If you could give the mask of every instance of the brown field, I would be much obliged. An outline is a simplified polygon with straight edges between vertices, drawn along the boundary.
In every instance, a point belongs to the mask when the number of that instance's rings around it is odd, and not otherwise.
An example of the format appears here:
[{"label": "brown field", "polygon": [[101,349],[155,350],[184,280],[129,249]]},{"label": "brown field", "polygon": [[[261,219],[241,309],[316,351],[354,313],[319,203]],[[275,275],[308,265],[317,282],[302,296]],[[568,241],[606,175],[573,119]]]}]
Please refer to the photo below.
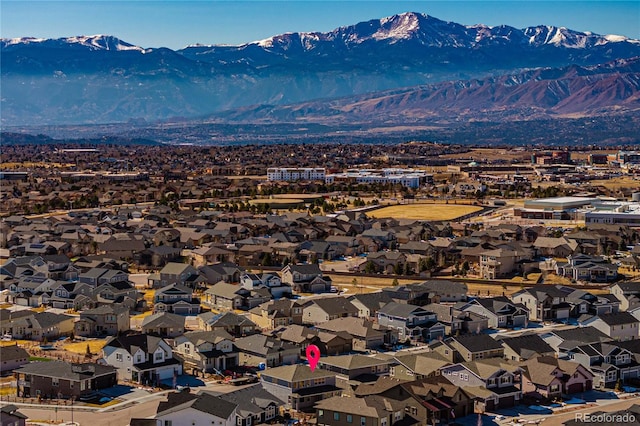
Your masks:
[{"label": "brown field", "polygon": [[97,340],[83,341],[71,343],[64,344],[62,348],[66,351],[79,354],[86,354],[87,343],[88,344],[92,354],[100,353],[102,349],[106,343],[106,339],[99,339]]},{"label": "brown field", "polygon": [[589,185],[596,186],[602,186],[608,189],[615,190],[619,190],[624,188],[637,190],[640,186],[640,180],[634,179],[630,177],[620,177],[607,180],[595,180],[587,182]]},{"label": "brown field", "polygon": [[482,208],[474,206],[453,204],[409,204],[407,205],[397,205],[385,207],[381,209],[369,212],[368,216],[376,218],[381,218],[388,217],[398,219],[433,220],[452,220],[470,213],[479,211]]}]

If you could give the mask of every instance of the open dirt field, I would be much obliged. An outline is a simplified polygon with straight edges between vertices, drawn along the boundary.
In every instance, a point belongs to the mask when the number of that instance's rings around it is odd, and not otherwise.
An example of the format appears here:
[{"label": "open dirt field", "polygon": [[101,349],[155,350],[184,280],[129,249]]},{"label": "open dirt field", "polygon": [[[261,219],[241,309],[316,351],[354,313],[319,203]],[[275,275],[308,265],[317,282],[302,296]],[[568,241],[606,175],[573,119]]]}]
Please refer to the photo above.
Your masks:
[{"label": "open dirt field", "polygon": [[368,216],[376,218],[414,219],[417,220],[452,220],[465,215],[481,210],[481,208],[476,206],[452,204],[424,204],[419,204],[397,205],[385,207],[381,209],[369,212]]},{"label": "open dirt field", "polygon": [[100,353],[102,349],[106,343],[106,339],[100,339],[98,340],[91,340],[65,344],[62,348],[66,351],[71,352],[78,354],[85,354],[88,343],[90,350],[92,354]]}]

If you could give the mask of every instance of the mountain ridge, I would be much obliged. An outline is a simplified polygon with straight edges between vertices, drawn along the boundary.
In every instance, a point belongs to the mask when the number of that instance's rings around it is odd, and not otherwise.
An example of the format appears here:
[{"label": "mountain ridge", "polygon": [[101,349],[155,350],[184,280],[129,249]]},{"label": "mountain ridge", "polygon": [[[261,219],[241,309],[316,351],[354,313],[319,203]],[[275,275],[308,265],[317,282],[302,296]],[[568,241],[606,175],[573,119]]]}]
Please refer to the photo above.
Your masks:
[{"label": "mountain ridge", "polygon": [[590,66],[615,60],[640,56],[640,41],[621,36],[601,35],[550,26],[527,27],[521,30],[507,26],[463,25],[422,14],[410,12],[336,28],[330,32],[287,33],[237,46],[192,46],[177,50],[165,48],[142,48],[108,35],[66,37],[59,39],[18,38],[0,40],[3,63],[0,74],[3,91],[2,102],[2,125],[83,124],[167,119],[173,117],[195,117],[257,105],[286,105],[326,98],[335,98],[448,81],[463,81],[515,74],[532,69],[565,67],[570,65]]}]

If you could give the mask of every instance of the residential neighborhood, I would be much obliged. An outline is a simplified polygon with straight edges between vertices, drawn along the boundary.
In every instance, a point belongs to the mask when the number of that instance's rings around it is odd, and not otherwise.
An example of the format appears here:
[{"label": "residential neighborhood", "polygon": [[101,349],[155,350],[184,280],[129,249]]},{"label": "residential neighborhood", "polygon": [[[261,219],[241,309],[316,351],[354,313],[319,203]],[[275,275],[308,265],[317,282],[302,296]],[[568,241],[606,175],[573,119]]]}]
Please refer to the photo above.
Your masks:
[{"label": "residential neighborhood", "polygon": [[[472,212],[442,221],[381,216],[385,208],[438,205],[412,203],[406,188],[404,204],[339,204],[349,198],[336,185],[353,185],[335,174],[332,192],[298,194],[308,205],[279,208],[232,208],[204,203],[140,203],[36,215],[14,213],[1,219],[0,318],[3,416],[20,421],[33,404],[99,409],[127,404],[127,394],[145,393],[135,403],[156,402],[153,415],[128,419],[130,425],[224,424],[249,426],[262,423],[381,426],[475,423],[501,416],[533,416],[531,406],[557,413],[568,409],[566,401],[581,401],[586,406],[606,396],[622,400],[636,396],[640,385],[640,274],[634,260],[640,252],[640,234],[635,223],[576,222],[578,208],[597,209],[609,201],[593,196],[527,198],[521,211],[505,220],[499,206],[481,200],[445,199],[442,206],[472,208]],[[188,179],[174,183],[173,192],[198,194],[200,182]],[[546,208],[574,215],[572,219],[526,217]],[[321,185],[315,178],[307,182],[288,180],[286,184],[298,190]],[[321,356],[312,369],[306,350],[313,345]],[[457,183],[451,190],[475,193],[483,188]],[[284,188],[283,180],[265,180],[264,189]],[[411,192],[432,185],[423,180]],[[389,196],[395,187],[377,188]]]}]

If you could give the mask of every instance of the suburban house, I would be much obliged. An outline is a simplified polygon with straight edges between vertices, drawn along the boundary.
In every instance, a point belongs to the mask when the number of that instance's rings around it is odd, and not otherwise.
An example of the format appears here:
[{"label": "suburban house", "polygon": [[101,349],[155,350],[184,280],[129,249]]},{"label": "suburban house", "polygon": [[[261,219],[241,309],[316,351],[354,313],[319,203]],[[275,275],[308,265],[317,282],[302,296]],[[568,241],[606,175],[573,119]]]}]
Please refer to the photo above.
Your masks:
[{"label": "suburban house", "polygon": [[102,305],[95,308],[81,311],[79,320],[74,323],[74,335],[85,337],[92,337],[108,335],[112,336],[122,332],[130,330],[130,322],[129,309],[121,305]]},{"label": "suburban house", "polygon": [[19,412],[19,408],[12,404],[7,404],[0,407],[0,424],[9,426],[25,426],[28,417]]},{"label": "suburban house", "polygon": [[30,355],[24,348],[20,347],[16,344],[9,346],[0,346],[0,375],[3,375],[14,370],[19,367],[28,363]]},{"label": "suburban house", "polygon": [[328,371],[334,372],[337,376],[337,385],[342,388],[347,389],[352,385],[348,382],[353,380],[363,382],[367,382],[374,381],[379,376],[388,374],[392,360],[385,360],[373,357],[357,355],[348,355],[330,356],[321,358],[318,363],[318,367]]},{"label": "suburban house", "polygon": [[167,426],[179,426],[183,425],[202,426],[237,426],[237,404],[225,400],[218,396],[205,392],[194,394],[186,392],[173,393],[167,395],[167,401],[160,402],[155,417],[156,425]]},{"label": "suburban house", "polygon": [[188,264],[171,262],[165,265],[157,274],[151,274],[148,278],[148,285],[152,288],[160,288],[175,284],[192,288],[196,288],[200,283],[204,282],[204,278],[200,276],[199,271],[194,267]]},{"label": "suburban house", "polygon": [[248,426],[269,423],[276,418],[280,411],[280,407],[286,403],[263,389],[259,383],[239,390],[218,395],[223,400],[237,404],[236,426]]},{"label": "suburban house", "polygon": [[582,326],[592,326],[613,339],[622,341],[636,339],[640,337],[639,321],[634,316],[628,312],[617,312],[609,314],[605,314],[598,316],[594,316],[581,322]]},{"label": "suburban house", "polygon": [[345,317],[347,318],[338,318],[316,325],[317,330],[333,333],[348,332],[352,337],[352,349],[355,351],[366,352],[372,349],[378,349],[386,343],[393,344],[397,340],[396,333],[389,329],[384,327],[378,327],[373,322],[363,318]]},{"label": "suburban house", "polygon": [[257,367],[261,364],[267,367],[273,367],[296,364],[300,358],[300,347],[289,342],[282,341],[273,337],[260,334],[253,334],[255,335],[237,338],[234,343],[239,352],[239,365]]},{"label": "suburban house", "polygon": [[484,334],[480,334],[478,335],[464,335],[452,337],[445,341],[459,353],[462,360],[467,361],[473,361],[496,357],[501,359],[504,355],[504,348],[500,343],[488,335]]},{"label": "suburban house", "polygon": [[163,312],[169,312],[181,315],[191,315],[200,313],[200,300],[193,297],[193,290],[185,286],[177,284],[171,284],[157,290],[154,295],[154,313]]},{"label": "suburban house", "polygon": [[616,264],[608,263],[604,257],[596,256],[591,256],[583,254],[567,257],[569,263],[557,264],[556,270],[557,274],[570,278],[575,281],[602,282],[607,282],[616,281],[618,274],[618,267]]},{"label": "suburban house", "polygon": [[[526,327],[529,314],[528,309],[521,304],[513,302],[504,296],[487,298],[476,298],[466,302],[459,302],[454,306],[455,311],[472,312],[481,316],[487,319],[487,323],[490,328],[503,328]],[[469,328],[470,332],[478,332],[480,331]]]},{"label": "suburban house", "polygon": [[115,367],[89,363],[79,364],[60,361],[50,361],[48,362],[33,362],[25,365],[14,371],[17,382],[17,394],[24,397],[34,397],[38,396],[50,398],[77,399],[83,395],[117,385],[116,372]]},{"label": "suburban house", "polygon": [[287,297],[292,294],[292,290],[291,286],[283,283],[279,275],[275,273],[265,273],[261,274],[245,273],[240,276],[240,286],[248,290],[252,290],[260,288],[266,288],[274,299],[278,299],[283,297]]},{"label": "suburban house", "polygon": [[211,312],[206,312],[198,315],[198,325],[200,330],[207,331],[224,330],[233,336],[238,337],[249,335],[256,333],[256,324],[245,316],[230,312],[217,313]]},{"label": "suburban house", "polygon": [[503,338],[499,336],[497,340],[501,343],[504,349],[504,358],[508,360],[517,361],[525,361],[534,357],[541,356],[554,356],[556,352],[553,348],[546,343],[538,334],[526,334],[515,337],[505,337]]},{"label": "suburban house", "polygon": [[456,385],[461,387],[476,399],[476,410],[481,412],[518,405],[522,396],[521,389],[515,386],[520,379],[520,367],[496,358],[461,363],[443,367],[441,371],[442,376]]},{"label": "suburban house", "polygon": [[186,369],[191,369],[195,374],[202,373],[222,373],[226,370],[238,366],[238,353],[233,343],[233,337],[223,330],[216,331],[200,331],[188,332],[174,340],[174,348],[175,352],[182,360]]},{"label": "suburban house", "polygon": [[441,304],[437,303],[433,303],[425,306],[424,308],[436,314],[438,322],[442,323],[445,327],[445,331],[446,335],[454,335],[462,333],[479,333],[488,328],[488,319],[481,315],[471,311],[465,311],[457,310],[454,306]]},{"label": "suburban house", "polygon": [[31,312],[27,315],[12,317],[9,321],[2,323],[2,335],[9,334],[15,339],[21,339],[39,341],[45,339],[52,340],[58,337],[71,335],[74,331],[74,323],[75,317],[62,314],[57,314],[50,312],[41,312],[35,313]]},{"label": "suburban house", "polygon": [[319,424],[334,426],[345,426],[355,424],[362,426],[389,426],[402,423],[405,419],[405,404],[399,401],[391,400],[375,395],[358,398],[353,398],[337,396],[318,402],[315,406],[316,414]]},{"label": "suburban house", "polygon": [[336,385],[336,380],[335,373],[318,368],[312,371],[307,365],[294,365],[271,368],[264,371],[260,374],[261,383],[264,389],[286,403],[285,407],[299,411],[313,407],[315,403],[321,400],[341,395],[341,391]]},{"label": "suburban house", "polygon": [[553,357],[544,356],[530,359],[523,364],[522,379],[522,390],[524,394],[545,399],[550,399],[570,394],[581,393],[590,390],[593,384],[593,374],[585,367],[579,363],[563,360]]},{"label": "suburban house", "polygon": [[256,307],[249,311],[249,318],[259,327],[263,330],[271,330],[286,326],[296,322],[302,324],[302,312],[303,308],[299,301],[283,299],[266,302]]},{"label": "suburban house", "polygon": [[270,300],[272,298],[271,294],[266,287],[261,287],[250,290],[235,284],[231,284],[220,281],[212,286],[204,292],[204,303],[214,309],[227,311],[239,309],[250,309]]},{"label": "suburban house", "polygon": [[610,293],[614,295],[620,302],[620,310],[627,311],[640,307],[640,282],[621,282],[612,285],[610,288]]},{"label": "suburban house", "polygon": [[102,351],[104,360],[107,364],[116,368],[118,373],[118,380],[129,381],[149,385],[155,385],[164,380],[172,379],[176,375],[182,374],[182,363],[173,357],[173,351],[171,347],[163,338],[151,335],[137,334],[132,333],[114,337],[108,340]]},{"label": "suburban house", "polygon": [[298,264],[294,265],[290,264],[284,267],[281,272],[282,282],[291,285],[294,291],[309,293],[319,293],[331,291],[330,290],[332,283],[331,279],[329,277],[325,277],[317,264]]},{"label": "suburban house", "polygon": [[421,307],[402,303],[390,302],[378,311],[377,320],[380,326],[398,329],[398,341],[414,340],[420,340],[429,341],[435,339],[445,337],[445,326],[437,321],[437,315]]},{"label": "suburban house", "polygon": [[566,300],[567,296],[574,290],[567,287],[543,285],[536,285],[536,286],[518,291],[511,296],[513,302],[524,305],[529,310],[529,319],[535,321],[543,321],[568,319],[571,311],[571,306]]},{"label": "suburban house", "polygon": [[185,330],[185,324],[186,318],[183,316],[166,312],[160,312],[158,313],[147,316],[142,320],[141,329],[144,334],[152,334],[160,337],[169,338],[174,338],[183,334]]},{"label": "suburban house", "polygon": [[624,384],[631,379],[636,379],[640,377],[640,365],[636,361],[633,353],[628,349],[618,346],[616,342],[610,343],[593,343],[575,347],[568,352],[568,356],[570,360],[580,363],[594,374],[593,383],[593,387],[598,388],[606,387],[613,388],[620,379]]},{"label": "suburban house", "polygon": [[338,318],[357,317],[358,313],[358,309],[350,303],[348,299],[340,296],[310,299],[303,307],[302,312],[302,322],[306,324],[320,324]]},{"label": "suburban house", "polygon": [[390,376],[397,379],[410,381],[422,379],[435,376],[439,374],[441,368],[453,363],[435,352],[422,352],[412,354],[396,355],[394,358],[395,362],[390,368]]},{"label": "suburban house", "polygon": [[351,295],[347,298],[358,310],[358,317],[372,320],[376,318],[378,310],[393,300],[389,293],[383,291],[381,292],[366,293]]}]

